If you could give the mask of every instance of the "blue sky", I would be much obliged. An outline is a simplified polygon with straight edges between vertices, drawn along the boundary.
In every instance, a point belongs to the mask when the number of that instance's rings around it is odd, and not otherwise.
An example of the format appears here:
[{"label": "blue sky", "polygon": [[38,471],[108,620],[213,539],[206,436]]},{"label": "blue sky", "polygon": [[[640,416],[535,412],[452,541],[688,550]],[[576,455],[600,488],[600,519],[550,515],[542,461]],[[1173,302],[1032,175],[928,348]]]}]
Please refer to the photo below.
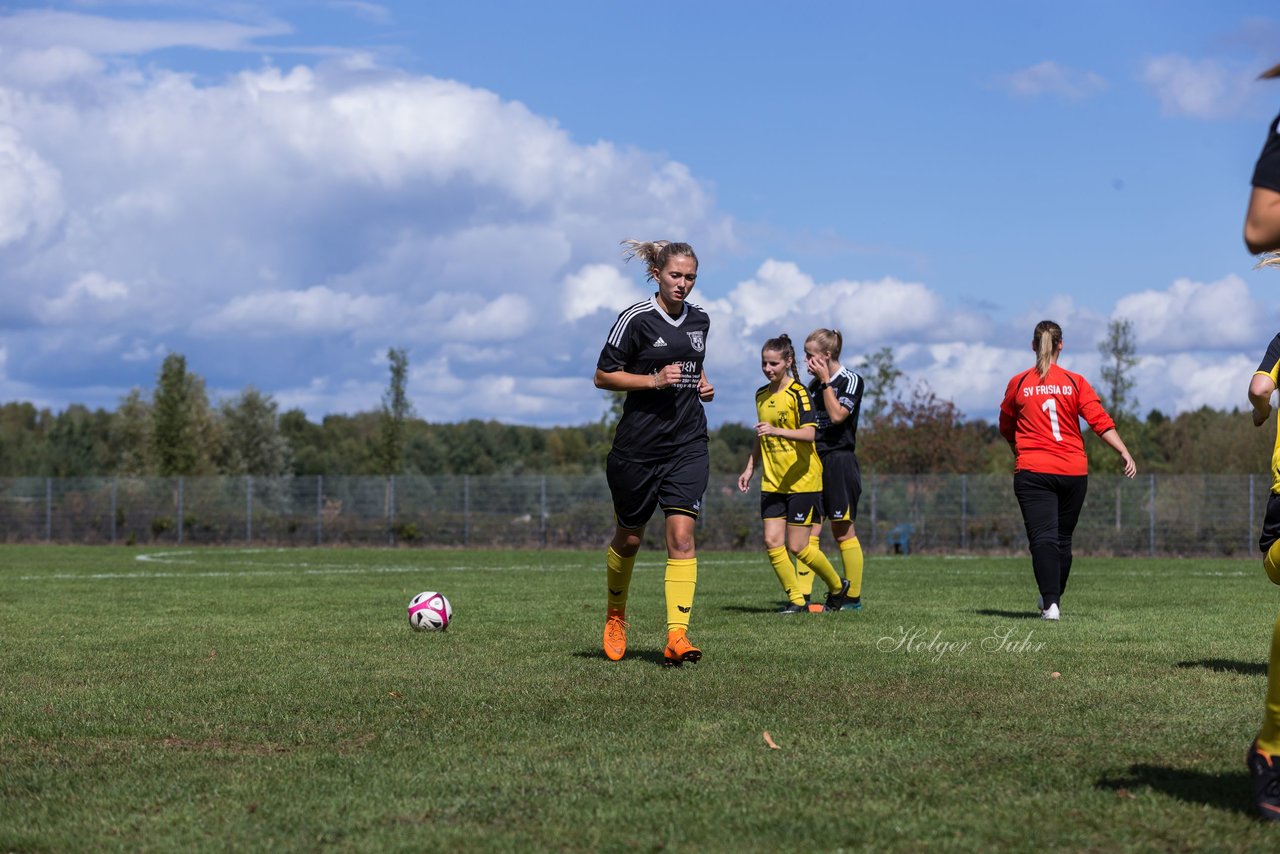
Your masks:
[{"label": "blue sky", "polygon": [[706,2],[641,6],[620,3],[84,2],[0,6],[0,260],[6,309],[0,316],[0,399],[113,407],[133,387],[151,388],[164,354],[181,351],[217,397],[254,385],[313,417],[376,408],[386,384],[388,346],[410,351],[412,400],[428,420],[494,419],[540,425],[583,423],[600,417],[606,403],[589,378],[615,311],[649,292],[638,266],[623,264],[617,242],[626,237],[688,239],[702,260],[696,300],[713,314],[707,369],[718,388],[711,421],[750,421],[760,342],[784,330],[798,340],[820,325],[846,332],[846,363],[890,345],[902,368],[974,417],[992,418],[1007,377],[1030,363],[1029,331],[1044,316],[1066,328],[1064,364],[1097,379],[1097,343],[1114,317],[1133,320],[1141,359],[1137,392],[1142,411],[1242,406],[1249,375],[1280,320],[1275,271],[1255,271],[1239,237],[1252,165],[1280,101],[1280,85],[1253,79],[1280,59],[1280,16],[1272,3],[814,3]]}]

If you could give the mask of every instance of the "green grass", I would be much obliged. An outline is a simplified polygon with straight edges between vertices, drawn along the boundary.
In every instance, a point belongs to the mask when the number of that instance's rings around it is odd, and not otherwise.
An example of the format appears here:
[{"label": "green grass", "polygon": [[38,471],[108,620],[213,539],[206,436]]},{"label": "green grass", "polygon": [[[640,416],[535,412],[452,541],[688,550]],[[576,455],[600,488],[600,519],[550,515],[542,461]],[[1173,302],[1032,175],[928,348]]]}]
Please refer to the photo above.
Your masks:
[{"label": "green grass", "polygon": [[[1032,619],[1035,592],[1028,559],[869,556],[863,613],[777,617],[778,589],[763,554],[703,554],[691,635],[706,653],[701,664],[661,668],[664,617],[660,555],[641,554],[630,595],[631,651],[616,665],[599,653],[604,593],[603,556],[594,552],[191,549],[163,554],[119,548],[0,548],[0,851],[238,849],[680,851],[874,850],[1278,850],[1280,829],[1255,822],[1242,756],[1261,719],[1268,643],[1280,599],[1253,560],[1078,559],[1060,625]],[[447,633],[413,633],[404,618],[407,601],[422,589],[441,589],[453,602],[456,620]]]}]

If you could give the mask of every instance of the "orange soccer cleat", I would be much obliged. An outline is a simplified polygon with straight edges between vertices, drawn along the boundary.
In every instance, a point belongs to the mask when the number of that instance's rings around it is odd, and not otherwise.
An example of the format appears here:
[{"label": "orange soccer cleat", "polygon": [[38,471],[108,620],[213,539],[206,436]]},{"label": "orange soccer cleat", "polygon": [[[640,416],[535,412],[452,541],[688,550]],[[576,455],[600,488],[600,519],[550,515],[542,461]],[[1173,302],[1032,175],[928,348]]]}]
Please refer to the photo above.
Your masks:
[{"label": "orange soccer cleat", "polygon": [[603,634],[603,648],[606,655],[611,661],[617,661],[622,659],[626,651],[626,631],[629,625],[623,618],[623,613],[609,608]]},{"label": "orange soccer cleat", "polygon": [[685,629],[676,629],[668,632],[667,644],[664,650],[664,666],[679,666],[685,662],[698,663],[703,653],[689,641]]}]

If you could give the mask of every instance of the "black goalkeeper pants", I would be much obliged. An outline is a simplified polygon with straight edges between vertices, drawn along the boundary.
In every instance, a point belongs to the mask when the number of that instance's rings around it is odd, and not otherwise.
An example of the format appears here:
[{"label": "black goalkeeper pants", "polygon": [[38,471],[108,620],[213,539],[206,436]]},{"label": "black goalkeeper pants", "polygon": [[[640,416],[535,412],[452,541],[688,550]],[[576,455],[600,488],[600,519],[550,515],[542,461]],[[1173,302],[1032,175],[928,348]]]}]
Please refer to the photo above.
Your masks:
[{"label": "black goalkeeper pants", "polygon": [[1019,471],[1014,474],[1014,490],[1023,515],[1035,576],[1045,609],[1059,601],[1066,588],[1072,562],[1072,537],[1087,493],[1087,475],[1073,476]]}]

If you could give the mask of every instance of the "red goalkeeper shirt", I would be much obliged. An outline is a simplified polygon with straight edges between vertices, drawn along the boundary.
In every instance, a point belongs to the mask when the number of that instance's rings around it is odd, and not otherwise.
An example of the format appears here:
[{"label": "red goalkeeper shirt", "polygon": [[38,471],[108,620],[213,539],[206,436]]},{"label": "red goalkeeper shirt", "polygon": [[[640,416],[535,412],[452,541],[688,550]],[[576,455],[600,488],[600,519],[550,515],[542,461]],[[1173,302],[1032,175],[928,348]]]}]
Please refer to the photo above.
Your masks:
[{"label": "red goalkeeper shirt", "polygon": [[1078,419],[1083,418],[1095,433],[1102,434],[1115,426],[1094,390],[1083,377],[1053,364],[1043,381],[1035,368],[1014,376],[1009,382],[1000,411],[999,426],[1001,434],[1016,447],[1015,470],[1048,474],[1083,475],[1088,474],[1088,464]]}]

